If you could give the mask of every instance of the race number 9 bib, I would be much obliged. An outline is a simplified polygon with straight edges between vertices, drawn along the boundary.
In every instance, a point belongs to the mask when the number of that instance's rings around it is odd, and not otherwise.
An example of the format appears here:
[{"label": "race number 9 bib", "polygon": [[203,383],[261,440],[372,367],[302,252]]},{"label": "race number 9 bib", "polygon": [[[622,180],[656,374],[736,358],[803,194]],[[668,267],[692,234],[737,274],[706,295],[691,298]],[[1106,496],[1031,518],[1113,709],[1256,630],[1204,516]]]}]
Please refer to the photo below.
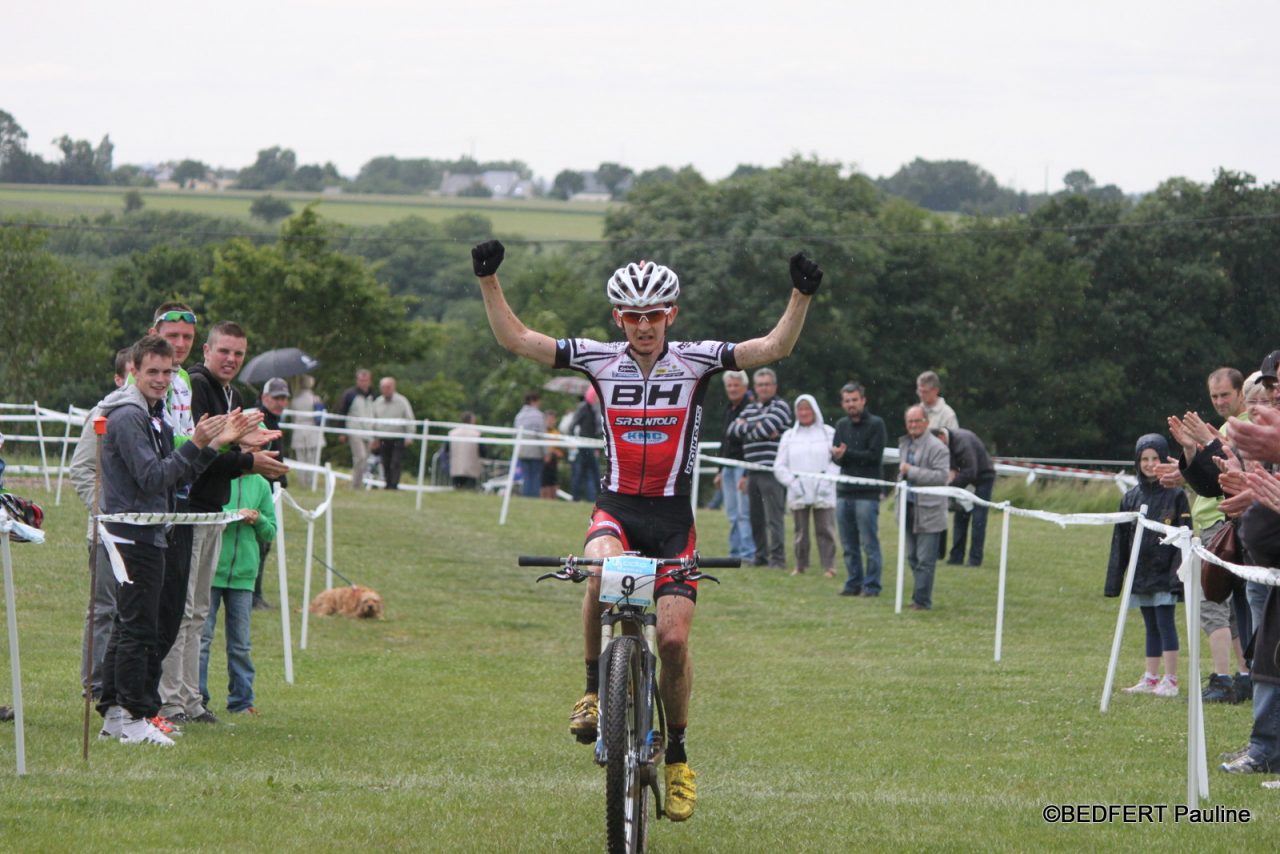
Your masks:
[{"label": "race number 9 bib", "polygon": [[653,590],[656,577],[657,562],[655,559],[632,556],[615,556],[604,559],[601,570],[601,583],[599,601],[612,604],[617,603],[642,607],[648,607],[653,602]]}]

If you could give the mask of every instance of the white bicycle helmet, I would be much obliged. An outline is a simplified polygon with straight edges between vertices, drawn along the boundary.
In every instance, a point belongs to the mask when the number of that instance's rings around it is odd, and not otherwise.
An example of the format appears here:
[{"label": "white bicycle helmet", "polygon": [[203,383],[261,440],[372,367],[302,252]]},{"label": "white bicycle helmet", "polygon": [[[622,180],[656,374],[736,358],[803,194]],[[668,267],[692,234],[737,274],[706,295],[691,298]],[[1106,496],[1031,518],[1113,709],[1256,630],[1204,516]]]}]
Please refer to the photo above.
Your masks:
[{"label": "white bicycle helmet", "polygon": [[611,303],[616,306],[639,307],[673,302],[678,298],[680,290],[678,276],[670,268],[651,262],[642,261],[617,269],[606,285],[607,295]]}]

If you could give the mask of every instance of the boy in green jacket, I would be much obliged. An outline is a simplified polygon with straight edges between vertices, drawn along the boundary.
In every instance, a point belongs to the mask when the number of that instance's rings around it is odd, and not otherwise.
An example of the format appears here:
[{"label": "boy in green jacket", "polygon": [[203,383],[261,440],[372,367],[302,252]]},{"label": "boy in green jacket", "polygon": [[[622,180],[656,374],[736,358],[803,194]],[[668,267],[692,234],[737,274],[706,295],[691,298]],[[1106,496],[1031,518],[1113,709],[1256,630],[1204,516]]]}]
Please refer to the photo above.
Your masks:
[{"label": "boy in green jacket", "polygon": [[228,524],[224,531],[219,561],[213,580],[209,615],[202,634],[199,676],[201,691],[206,708],[210,699],[207,679],[209,654],[215,631],[219,607],[224,604],[228,677],[227,710],[233,713],[255,714],[253,684],[255,672],[251,657],[250,619],[254,588],[259,566],[259,543],[268,543],[275,538],[276,524],[271,485],[260,475],[247,473],[231,481],[231,495],[223,510],[240,514],[242,520]]}]

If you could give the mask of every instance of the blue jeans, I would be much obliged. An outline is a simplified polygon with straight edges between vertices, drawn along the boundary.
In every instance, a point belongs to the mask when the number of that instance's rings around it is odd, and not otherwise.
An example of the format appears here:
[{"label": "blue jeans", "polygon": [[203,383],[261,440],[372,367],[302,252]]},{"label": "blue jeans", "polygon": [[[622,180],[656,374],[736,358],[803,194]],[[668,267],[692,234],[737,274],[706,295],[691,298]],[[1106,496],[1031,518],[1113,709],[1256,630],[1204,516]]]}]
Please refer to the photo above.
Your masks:
[{"label": "blue jeans", "polygon": [[[845,592],[852,593],[862,592],[877,593],[881,592],[881,578],[882,560],[878,534],[879,498],[838,497],[837,502],[837,522],[844,554],[846,573]],[[866,561],[864,574],[863,555],[864,549]]]},{"label": "blue jeans", "polygon": [[721,469],[721,475],[723,502],[730,528],[729,535],[729,556],[754,561],[755,553],[755,545],[752,532],[748,494],[738,491],[739,483],[746,475],[745,468],[733,466]]},{"label": "blue jeans", "polygon": [[587,448],[579,448],[572,462],[571,477],[571,491],[575,501],[594,502],[597,495],[600,478],[600,473],[598,459],[595,451]]},{"label": "blue jeans", "polygon": [[1268,682],[1254,681],[1253,686],[1253,725],[1250,737],[1249,753],[1254,759],[1266,764],[1272,772],[1280,768],[1280,686]]},{"label": "blue jeans", "polygon": [[536,458],[523,458],[519,460],[521,471],[521,495],[525,497],[540,498],[540,493],[543,467],[544,463],[543,457]]},{"label": "blue jeans", "polygon": [[932,590],[939,547],[942,532],[924,533],[914,533],[908,529],[906,536],[906,559],[913,573],[913,588],[912,603],[929,610],[932,606]]},{"label": "blue jeans", "polygon": [[251,658],[250,618],[254,591],[213,587],[211,591],[210,610],[201,638],[199,678],[201,693],[205,707],[209,706],[210,697],[207,685],[208,662],[220,604],[225,603],[226,649],[228,672],[227,710],[234,712],[243,711],[253,706],[254,700],[253,684],[255,671]]}]

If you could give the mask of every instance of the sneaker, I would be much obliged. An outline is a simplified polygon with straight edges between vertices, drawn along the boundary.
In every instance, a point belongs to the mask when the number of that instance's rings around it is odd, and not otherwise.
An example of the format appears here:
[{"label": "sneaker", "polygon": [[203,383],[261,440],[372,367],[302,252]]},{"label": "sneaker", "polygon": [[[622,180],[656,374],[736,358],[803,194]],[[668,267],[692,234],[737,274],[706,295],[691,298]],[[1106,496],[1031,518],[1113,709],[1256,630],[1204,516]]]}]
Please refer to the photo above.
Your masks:
[{"label": "sneaker", "polygon": [[666,797],[664,811],[667,818],[674,822],[685,821],[692,816],[696,802],[696,785],[694,781],[696,774],[686,763],[665,764]]},{"label": "sneaker", "polygon": [[166,735],[172,737],[179,737],[183,734],[180,727],[164,716],[158,715],[149,719],[153,726]]},{"label": "sneaker", "polygon": [[1177,678],[1167,675],[1162,677],[1152,692],[1155,696],[1170,698],[1178,696],[1179,692]]},{"label": "sneaker", "polygon": [[199,715],[193,716],[189,716],[190,721],[198,723],[211,724],[215,724],[219,723],[218,718],[212,712],[205,708]]},{"label": "sneaker", "polygon": [[1131,694],[1135,694],[1154,693],[1156,688],[1160,683],[1159,678],[1151,674],[1144,674],[1138,683],[1128,688],[1123,689],[1122,693]]},{"label": "sneaker", "polygon": [[1233,677],[1234,698],[1233,702],[1240,703],[1251,700],[1253,695],[1252,686],[1251,675],[1247,673],[1238,673]]},{"label": "sneaker", "polygon": [[571,715],[569,731],[581,743],[587,744],[595,741],[597,736],[599,706],[598,695],[593,692],[589,692],[580,699],[575,706]]},{"label": "sneaker", "polygon": [[121,735],[122,726],[125,716],[123,708],[117,705],[109,707],[104,717],[103,725],[98,735],[99,740],[118,739]]},{"label": "sneaker", "polygon": [[834,569],[828,569],[823,571],[824,577],[829,578],[833,578],[837,575]]},{"label": "sneaker", "polygon": [[880,596],[880,591],[874,590],[864,589],[862,596],[866,598],[875,598]]},{"label": "sneaker", "polygon": [[862,588],[856,588],[850,589],[846,588],[841,590],[839,595],[844,596],[858,597],[862,595]]},{"label": "sneaker", "polygon": [[254,596],[252,603],[252,610],[264,610],[271,609],[272,605],[264,598],[260,596]]},{"label": "sneaker", "polygon": [[14,719],[14,713],[11,707],[7,706],[0,706],[0,721],[9,721]]},{"label": "sneaker", "polygon": [[174,740],[159,730],[146,718],[133,718],[126,716],[123,721],[120,739],[121,744],[148,744],[163,747],[171,747],[175,745]]},{"label": "sneaker", "polygon": [[1202,701],[1208,703],[1226,703],[1231,704],[1236,702],[1232,677],[1222,674],[1210,674],[1207,686],[1202,693]]},{"label": "sneaker", "polygon": [[1229,773],[1241,774],[1264,773],[1268,770],[1265,763],[1253,758],[1246,750],[1244,754],[1229,762],[1225,762],[1219,766],[1222,771]]},{"label": "sneaker", "polygon": [[1219,759],[1229,763],[1248,753],[1249,747],[1248,742],[1244,746],[1236,750],[1222,753],[1219,755]]}]

